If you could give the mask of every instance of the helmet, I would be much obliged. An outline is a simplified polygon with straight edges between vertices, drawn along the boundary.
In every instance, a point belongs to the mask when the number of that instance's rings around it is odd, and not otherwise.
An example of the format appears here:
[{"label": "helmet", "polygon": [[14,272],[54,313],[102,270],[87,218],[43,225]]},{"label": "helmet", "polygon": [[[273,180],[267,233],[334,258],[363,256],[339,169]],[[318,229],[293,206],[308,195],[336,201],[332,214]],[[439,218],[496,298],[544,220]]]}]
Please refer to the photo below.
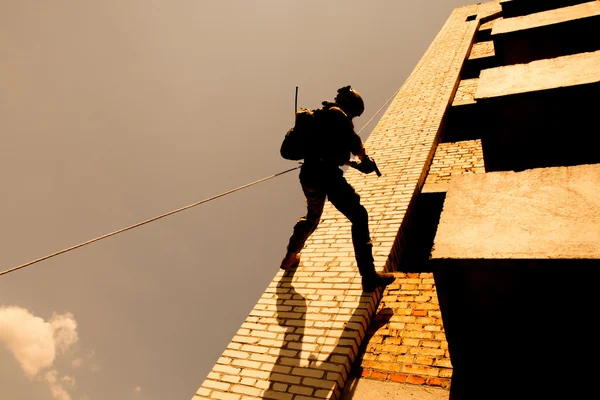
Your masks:
[{"label": "helmet", "polygon": [[357,117],[361,115],[364,111],[364,102],[362,98],[358,92],[352,89],[350,85],[337,89],[337,96],[335,97],[335,101],[342,110],[351,117]]}]

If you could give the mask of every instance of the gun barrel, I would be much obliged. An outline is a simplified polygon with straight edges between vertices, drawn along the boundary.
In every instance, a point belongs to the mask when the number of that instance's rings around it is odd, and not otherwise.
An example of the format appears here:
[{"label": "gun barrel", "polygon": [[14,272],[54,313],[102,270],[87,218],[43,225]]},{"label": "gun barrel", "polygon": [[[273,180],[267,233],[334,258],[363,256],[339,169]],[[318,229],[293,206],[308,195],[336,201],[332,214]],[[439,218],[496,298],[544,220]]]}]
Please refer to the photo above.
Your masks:
[{"label": "gun barrel", "polygon": [[381,177],[382,175],[377,166],[376,164],[375,167],[375,171],[378,177]]}]

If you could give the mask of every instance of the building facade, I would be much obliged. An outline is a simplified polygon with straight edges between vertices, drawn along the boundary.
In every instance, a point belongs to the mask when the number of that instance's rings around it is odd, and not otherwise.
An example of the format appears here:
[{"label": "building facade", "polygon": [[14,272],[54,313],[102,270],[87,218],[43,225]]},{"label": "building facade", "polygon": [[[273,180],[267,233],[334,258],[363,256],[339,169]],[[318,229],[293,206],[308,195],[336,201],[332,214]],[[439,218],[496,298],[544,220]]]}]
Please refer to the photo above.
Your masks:
[{"label": "building facade", "polygon": [[377,270],[394,272],[398,279],[383,292],[363,293],[351,242],[350,223],[328,202],[321,222],[301,253],[302,261],[296,270],[277,273],[196,393],[193,400],[393,398],[390,391],[417,390],[421,399],[468,399],[581,397],[593,388],[596,350],[593,322],[600,301],[595,295],[600,253],[600,154],[593,145],[600,95],[600,1],[551,0],[547,1],[505,0],[482,3],[455,9],[365,143],[384,176],[348,170],[345,177],[356,189],[368,211]]}]

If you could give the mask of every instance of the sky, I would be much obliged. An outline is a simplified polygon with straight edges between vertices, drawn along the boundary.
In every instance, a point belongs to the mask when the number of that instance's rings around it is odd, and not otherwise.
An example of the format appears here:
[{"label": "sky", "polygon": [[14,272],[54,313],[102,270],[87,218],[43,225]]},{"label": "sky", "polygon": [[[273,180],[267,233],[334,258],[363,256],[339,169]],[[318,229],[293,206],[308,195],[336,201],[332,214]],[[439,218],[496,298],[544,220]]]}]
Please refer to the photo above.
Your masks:
[{"label": "sky", "polygon": [[[338,88],[349,84],[361,93],[366,103],[365,113],[354,122],[359,130],[407,78],[454,8],[475,2],[454,0],[293,1],[107,0],[0,1],[0,267],[2,271],[296,166],[278,155],[282,138],[293,123],[295,86],[299,87],[298,107],[317,108],[322,100],[332,100]],[[190,399],[278,270],[293,225],[305,210],[296,170],[260,184],[5,275],[0,276],[0,400],[139,400]],[[375,118],[360,134],[365,140],[379,118]]]}]

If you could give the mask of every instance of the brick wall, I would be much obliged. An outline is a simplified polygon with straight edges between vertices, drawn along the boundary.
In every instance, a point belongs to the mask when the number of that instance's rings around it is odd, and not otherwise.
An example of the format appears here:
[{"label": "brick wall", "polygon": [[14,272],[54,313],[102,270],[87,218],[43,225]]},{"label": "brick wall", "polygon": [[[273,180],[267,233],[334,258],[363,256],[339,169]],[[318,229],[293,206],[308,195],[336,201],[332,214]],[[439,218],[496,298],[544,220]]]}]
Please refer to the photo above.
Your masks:
[{"label": "brick wall", "polygon": [[381,301],[379,310],[367,332],[369,337],[361,363],[360,373],[362,377],[398,382],[449,388],[452,369],[440,311],[432,273],[395,273],[398,280],[387,288]]},{"label": "brick wall", "polygon": [[471,79],[464,79],[460,81],[457,91],[452,104],[454,106],[466,105],[471,104],[475,104],[476,102],[474,98],[477,89],[479,78],[473,78]]},{"label": "brick wall", "polygon": [[486,57],[490,57],[495,55],[495,51],[493,41],[485,41],[483,42],[475,43],[470,54],[469,58],[470,60],[480,58]]},{"label": "brick wall", "polygon": [[437,148],[426,182],[427,184],[432,183],[447,183],[453,175],[459,175],[475,173],[485,173],[481,139],[446,143],[440,143]]},{"label": "brick wall", "polygon": [[[499,17],[481,24],[480,29],[480,31],[489,30],[493,28],[494,23],[498,20],[500,20],[504,18],[500,16],[497,16]],[[496,9],[492,11],[489,15],[493,15],[497,13],[501,12],[501,7],[497,7]]]},{"label": "brick wall", "polygon": [[[432,273],[397,273],[395,282],[386,289],[380,302],[378,311],[368,329],[358,370],[362,377],[387,381],[450,388],[452,368]],[[438,143],[425,184],[448,183],[452,176],[474,173],[485,173],[481,140],[471,140],[449,143]]]},{"label": "brick wall", "polygon": [[[302,253],[302,262],[296,270],[277,274],[196,393],[194,399],[260,399],[264,398],[298,400],[312,398],[338,399],[379,302],[381,293],[366,294],[362,292],[351,241],[350,223],[328,202],[319,227],[311,237]],[[378,270],[395,269],[402,248],[404,229],[413,199],[417,196],[424,181],[435,150],[442,120],[458,85],[461,67],[470,52],[474,35],[479,25],[479,20],[466,22],[467,15],[477,14],[479,18],[498,3],[461,7],[455,10],[399,92],[371,134],[366,144],[367,150],[377,161],[383,176],[379,178],[374,174],[366,175],[350,169],[345,176],[356,189],[369,213],[376,266]]]}]

